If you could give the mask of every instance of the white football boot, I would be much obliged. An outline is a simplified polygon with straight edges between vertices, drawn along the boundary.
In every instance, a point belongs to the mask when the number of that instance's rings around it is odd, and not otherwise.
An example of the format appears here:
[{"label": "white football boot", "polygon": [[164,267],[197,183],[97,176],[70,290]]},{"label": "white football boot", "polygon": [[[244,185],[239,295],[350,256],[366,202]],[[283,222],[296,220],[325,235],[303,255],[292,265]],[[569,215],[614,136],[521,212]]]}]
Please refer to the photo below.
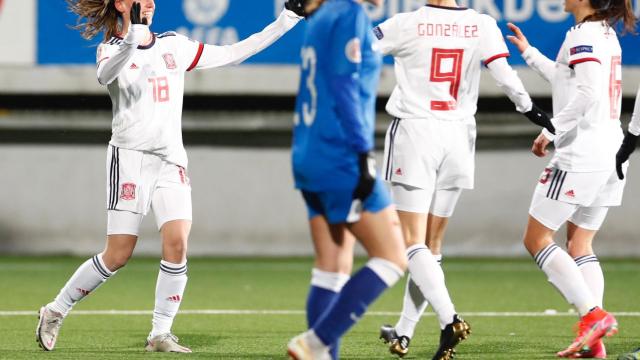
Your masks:
[{"label": "white football boot", "polygon": [[291,360],[331,360],[331,356],[329,352],[329,347],[323,344],[322,343],[313,330],[309,330],[290,340],[288,344],[288,354]]},{"label": "white football boot", "polygon": [[59,332],[61,326],[64,318],[62,314],[53,311],[44,306],[39,310],[39,319],[36,331],[36,340],[41,348],[46,351],[50,351],[54,349]]},{"label": "white football boot", "polygon": [[152,338],[148,338],[146,343],[145,350],[151,352],[165,352],[186,353],[190,353],[193,351],[188,348],[178,344],[179,339],[174,335],[170,333],[166,333],[164,334],[158,335]]}]

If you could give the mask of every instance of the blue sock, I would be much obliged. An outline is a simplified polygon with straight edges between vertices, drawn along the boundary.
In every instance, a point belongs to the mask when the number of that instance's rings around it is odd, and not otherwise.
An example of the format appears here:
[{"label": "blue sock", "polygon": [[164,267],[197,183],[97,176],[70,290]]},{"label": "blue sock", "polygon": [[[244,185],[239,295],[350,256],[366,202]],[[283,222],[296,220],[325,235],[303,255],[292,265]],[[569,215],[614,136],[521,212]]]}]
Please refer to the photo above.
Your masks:
[{"label": "blue sock", "polygon": [[345,285],[334,302],[332,307],[328,309],[322,315],[313,326],[315,333],[324,344],[334,344],[356,323],[365,312],[369,305],[375,301],[388,286],[371,268],[365,266],[353,276]]},{"label": "blue sock", "polygon": [[[309,292],[307,300],[306,309],[308,327],[311,328],[327,309],[329,309],[340,293],[312,285]],[[340,359],[338,354],[340,345],[339,340],[330,345],[330,352],[333,360]]]}]

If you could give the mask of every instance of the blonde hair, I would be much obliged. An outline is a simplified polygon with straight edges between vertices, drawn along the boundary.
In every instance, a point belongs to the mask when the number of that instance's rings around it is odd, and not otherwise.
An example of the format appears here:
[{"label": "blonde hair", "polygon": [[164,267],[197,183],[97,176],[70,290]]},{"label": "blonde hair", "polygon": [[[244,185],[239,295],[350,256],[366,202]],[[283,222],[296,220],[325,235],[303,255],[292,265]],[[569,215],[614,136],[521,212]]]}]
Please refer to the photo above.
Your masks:
[{"label": "blonde hair", "polygon": [[88,40],[94,38],[99,32],[105,32],[104,38],[107,40],[120,32],[120,25],[122,17],[120,13],[115,7],[115,0],[66,0],[69,10],[78,16],[77,23],[73,28],[79,30],[82,37]]}]

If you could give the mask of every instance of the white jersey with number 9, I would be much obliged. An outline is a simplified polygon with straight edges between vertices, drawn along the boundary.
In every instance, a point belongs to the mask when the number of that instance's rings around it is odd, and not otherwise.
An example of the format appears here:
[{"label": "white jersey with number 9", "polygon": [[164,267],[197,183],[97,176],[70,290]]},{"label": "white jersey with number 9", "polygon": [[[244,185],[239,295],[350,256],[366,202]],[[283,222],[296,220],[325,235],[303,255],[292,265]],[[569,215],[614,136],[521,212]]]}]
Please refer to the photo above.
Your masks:
[{"label": "white jersey with number 9", "polygon": [[397,84],[387,104],[386,111],[393,116],[401,119],[422,118],[436,118],[442,120],[459,120],[472,118],[476,112],[480,77],[482,64],[486,65],[496,59],[509,56],[508,50],[495,20],[487,15],[479,14],[474,9],[445,7],[426,5],[413,12],[397,14],[374,29],[378,42],[377,46],[379,50],[394,57]]}]

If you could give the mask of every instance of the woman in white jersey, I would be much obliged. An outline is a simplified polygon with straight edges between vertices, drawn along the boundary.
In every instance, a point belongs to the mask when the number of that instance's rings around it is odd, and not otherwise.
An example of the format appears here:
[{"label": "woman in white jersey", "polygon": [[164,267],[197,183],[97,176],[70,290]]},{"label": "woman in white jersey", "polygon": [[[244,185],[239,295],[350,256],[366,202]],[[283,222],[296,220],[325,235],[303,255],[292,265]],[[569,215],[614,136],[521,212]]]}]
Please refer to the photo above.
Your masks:
[{"label": "woman in white jersey", "polygon": [[[613,316],[602,309],[604,282],[601,268],[592,248],[592,240],[603,222],[609,206],[619,206],[625,182],[618,179],[615,172],[615,155],[623,138],[620,123],[621,87],[621,50],[614,26],[621,20],[626,30],[634,29],[635,21],[629,0],[565,0],[565,10],[574,16],[576,23],[567,33],[555,62],[546,57],[528,43],[527,39],[515,25],[508,24],[515,35],[508,38],[516,45],[529,66],[551,83],[554,115],[552,122],[556,130],[555,135],[545,130],[534,142],[532,150],[538,157],[546,156],[546,146],[553,140],[555,152],[548,166],[544,170],[534,193],[529,212],[529,221],[524,237],[525,246],[549,280],[578,311],[581,317],[576,340],[566,349],[556,355],[563,357],[606,357],[606,352],[601,340],[602,336],[615,334],[618,324]],[[553,242],[553,234],[567,222],[567,253]]]},{"label": "woman in white jersey", "polygon": [[[239,63],[268,46],[297,24],[301,17],[289,10],[283,10],[277,19],[263,30],[240,42],[225,47],[203,44],[173,32],[158,34],[152,33],[149,28],[156,8],[154,0],[67,0],[70,10],[79,16],[78,28],[87,40],[103,31],[106,39],[97,48],[97,75],[99,83],[107,86],[113,105],[112,136],[107,153],[107,237],[105,250],[80,266],[52,302],[42,307],[35,338],[44,350],[53,350],[62,321],[76,303],[93,291],[127,263],[135,247],[141,222],[149,209],[153,209],[162,241],[162,258],[156,288],[152,327],[145,347],[147,351],[172,352],[192,352],[178,343],[178,339],[171,333],[171,325],[180,305],[187,280],[186,251],[192,216],[191,190],[187,173],[187,157],[182,143],[181,118],[185,71],[210,68]],[[287,8],[300,1],[288,0]]]},{"label": "woman in white jersey", "polygon": [[475,123],[481,66],[485,65],[500,87],[514,103],[517,109],[539,125],[550,126],[548,116],[533,105],[521,81],[506,60],[509,55],[505,42],[495,20],[474,10],[458,6],[455,0],[432,0],[414,12],[397,14],[374,29],[380,50],[394,57],[397,84],[385,109],[395,118],[387,133],[384,161],[385,177],[390,184],[399,215],[407,248],[410,275],[405,292],[402,314],[395,326],[384,325],[381,329],[381,337],[390,344],[390,352],[402,356],[406,354],[417,323],[427,305],[431,304],[438,317],[441,329],[440,346],[433,359],[446,359],[453,354],[453,349],[469,332],[469,325],[457,315],[445,284],[443,272],[440,266],[440,246],[448,221],[463,189],[472,189],[474,181]]}]

